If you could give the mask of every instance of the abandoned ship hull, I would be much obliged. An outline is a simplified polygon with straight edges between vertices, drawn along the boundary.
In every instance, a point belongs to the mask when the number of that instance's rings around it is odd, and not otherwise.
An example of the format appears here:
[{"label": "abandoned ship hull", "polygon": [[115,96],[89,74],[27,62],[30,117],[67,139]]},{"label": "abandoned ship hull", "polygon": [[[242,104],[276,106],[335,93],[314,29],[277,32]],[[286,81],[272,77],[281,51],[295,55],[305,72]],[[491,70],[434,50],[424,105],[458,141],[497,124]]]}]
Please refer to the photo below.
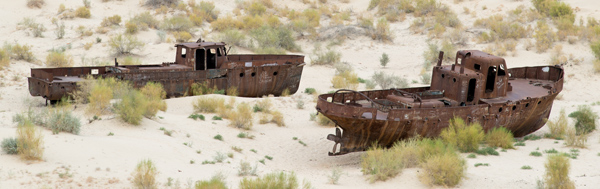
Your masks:
[{"label": "abandoned ship hull", "polygon": [[498,127],[504,127],[513,133],[515,137],[521,137],[540,129],[545,123],[550,114],[554,99],[562,89],[563,71],[561,67],[545,66],[508,69],[510,85],[513,89],[504,97],[481,99],[474,105],[455,105],[448,103],[441,107],[418,107],[416,102],[412,107],[390,105],[388,100],[390,96],[399,91],[406,94],[422,94],[432,89],[428,87],[366,91],[359,91],[341,90],[332,94],[324,94],[319,96],[316,110],[336,123],[336,134],[330,134],[327,138],[335,143],[333,150],[329,155],[340,155],[352,152],[367,150],[374,143],[384,147],[390,147],[397,141],[417,136],[434,138],[438,136],[443,129],[449,127],[449,120],[455,117],[461,118],[468,123],[473,122],[479,122],[485,131]]},{"label": "abandoned ship hull", "polygon": [[115,58],[115,66],[79,67],[45,68],[31,68],[31,75],[28,79],[30,95],[35,96],[41,96],[50,101],[55,101],[70,95],[78,89],[77,83],[82,81],[89,76],[96,78],[101,77],[111,77],[131,83],[134,88],[142,87],[149,82],[155,82],[163,84],[167,97],[174,97],[199,94],[193,94],[192,84],[200,84],[207,87],[225,91],[231,88],[236,88],[237,96],[246,97],[260,97],[266,95],[271,95],[279,96],[287,89],[290,95],[295,93],[298,89],[303,68],[305,64],[303,55],[265,55],[229,54],[223,42],[205,42],[200,40],[194,43],[186,43],[176,44],[175,62],[169,62],[152,65],[119,65]]}]

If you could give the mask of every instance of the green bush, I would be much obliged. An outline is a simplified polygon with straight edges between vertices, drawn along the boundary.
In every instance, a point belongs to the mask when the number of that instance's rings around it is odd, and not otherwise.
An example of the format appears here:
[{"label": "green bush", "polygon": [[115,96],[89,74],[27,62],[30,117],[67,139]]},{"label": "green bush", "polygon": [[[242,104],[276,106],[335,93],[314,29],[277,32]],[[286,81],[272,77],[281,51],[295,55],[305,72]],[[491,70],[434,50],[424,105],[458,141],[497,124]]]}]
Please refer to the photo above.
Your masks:
[{"label": "green bush", "polygon": [[72,112],[62,108],[56,108],[49,110],[45,122],[42,126],[46,127],[52,130],[53,134],[57,134],[60,132],[69,132],[75,134],[79,134],[81,125],[80,119],[75,116]]},{"label": "green bush", "polygon": [[544,177],[544,183],[547,188],[575,189],[574,183],[570,180],[569,176],[570,162],[567,156],[556,154],[558,155],[550,155],[547,160],[545,164],[546,171]]},{"label": "green bush", "polygon": [[133,178],[132,182],[134,186],[134,188],[147,189],[153,188],[157,188],[156,177],[158,173],[157,169],[153,162],[149,159],[147,160],[143,160],[138,163],[135,170],[132,174]]},{"label": "green bush", "polygon": [[454,152],[448,152],[437,155],[435,155],[427,159],[425,163],[422,166],[424,170],[421,174],[421,179],[426,183],[430,185],[439,185],[453,187],[459,184],[465,176],[466,168],[464,159],[460,157],[458,153]]},{"label": "green bush", "polygon": [[404,166],[402,160],[397,158],[398,154],[394,153],[390,149],[383,149],[375,145],[366,152],[361,156],[361,161],[362,171],[364,175],[368,175],[370,176],[369,180],[372,182],[379,181],[384,181],[388,179],[392,178],[399,174]]},{"label": "green bush", "polygon": [[143,50],[144,44],[141,40],[140,42],[137,37],[131,35],[123,34],[118,34],[111,37],[108,42],[111,52],[117,55],[130,54],[135,50],[139,50],[139,51]]},{"label": "green bush", "polygon": [[491,147],[499,147],[505,149],[513,149],[513,143],[514,141],[513,134],[508,130],[504,127],[496,127],[486,133],[486,143]]},{"label": "green bush", "polygon": [[184,31],[187,32],[191,32],[192,29],[194,25],[193,24],[189,19],[189,18],[182,16],[174,16],[169,18],[165,18],[162,24],[162,29],[169,31],[175,31],[180,32]]},{"label": "green bush", "polygon": [[241,32],[239,32],[241,31],[236,29],[232,29],[230,30],[226,30],[220,33],[222,34],[218,35],[220,36],[220,41],[222,41],[230,45],[233,45],[241,47],[248,47],[248,45],[246,43],[246,35]]},{"label": "green bush", "polygon": [[18,153],[22,159],[29,160],[42,160],[44,150],[43,145],[43,136],[40,130],[36,128],[30,120],[25,120],[19,123],[17,127],[17,147]]},{"label": "green bush", "polygon": [[593,53],[598,60],[600,60],[600,40],[598,40],[594,42],[591,42],[590,47]]},{"label": "green bush", "polygon": [[246,189],[275,188],[279,188],[294,189],[298,188],[298,182],[296,176],[293,172],[288,174],[283,172],[278,173],[271,173],[264,176],[253,179],[244,178],[244,179],[240,181],[239,186],[240,189]]},{"label": "green bush", "polygon": [[552,45],[556,40],[557,36],[556,34],[545,21],[538,21],[534,35],[534,37],[536,41],[535,45],[537,52],[544,52],[548,49],[552,47]]},{"label": "green bush", "polygon": [[17,154],[18,152],[18,143],[16,138],[4,138],[1,144],[2,150],[8,154]]},{"label": "green bush", "polygon": [[389,62],[389,58],[387,54],[385,53],[383,53],[380,59],[380,65],[384,67],[386,67],[386,66]]},{"label": "green bush", "polygon": [[570,113],[568,116],[576,119],[575,127],[577,135],[586,134],[591,132],[596,129],[596,120],[598,116],[595,112],[594,113],[590,107],[591,106],[584,105],[580,106],[579,106],[577,111]]},{"label": "green bush", "polygon": [[147,98],[140,91],[134,90],[128,90],[122,97],[120,102],[116,103],[114,106],[115,111],[120,119],[128,123],[135,125],[139,125],[145,113],[148,103]]},{"label": "green bush", "polygon": [[129,22],[133,24],[138,28],[141,30],[146,30],[149,28],[157,29],[159,25],[159,21],[152,15],[148,12],[144,12],[136,15],[131,19],[127,22],[129,23]]},{"label": "green bush", "polygon": [[313,53],[315,57],[314,60],[311,55],[311,64],[316,65],[334,65],[340,62],[341,58],[341,53],[338,52],[330,49],[324,50],[317,44],[314,49]]},{"label": "green bush", "polygon": [[73,60],[71,56],[61,51],[52,51],[47,55],[46,60],[46,66],[51,67],[69,67],[73,66]]},{"label": "green bush", "polygon": [[483,140],[485,136],[482,128],[479,123],[472,123],[468,125],[460,118],[455,117],[455,118],[450,120],[449,126],[441,131],[440,137],[447,143],[457,147],[461,152],[474,152],[478,149],[480,144]]},{"label": "green bush", "polygon": [[284,49],[290,51],[301,51],[300,47],[295,43],[295,40],[292,35],[292,32],[289,28],[281,26],[273,27],[263,26],[258,28],[250,30],[250,36],[256,41],[257,45],[254,50],[257,53],[267,53],[282,54],[285,52],[280,49]]},{"label": "green bush", "polygon": [[311,94],[315,94],[316,93],[316,89],[312,88],[305,88],[305,89],[304,93]]},{"label": "green bush", "polygon": [[568,128],[564,136],[565,141],[565,145],[568,146],[574,147],[585,148],[588,136],[587,134],[583,134],[577,135],[575,129],[571,128]]}]

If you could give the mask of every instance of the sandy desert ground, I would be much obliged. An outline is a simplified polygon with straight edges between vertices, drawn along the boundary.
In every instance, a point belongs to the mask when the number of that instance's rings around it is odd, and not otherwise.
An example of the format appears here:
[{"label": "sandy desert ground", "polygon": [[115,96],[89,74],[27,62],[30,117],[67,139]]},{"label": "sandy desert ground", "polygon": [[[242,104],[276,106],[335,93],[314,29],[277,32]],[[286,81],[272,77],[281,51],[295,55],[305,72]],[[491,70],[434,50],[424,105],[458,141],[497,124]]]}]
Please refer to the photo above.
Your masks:
[{"label": "sandy desert ground", "polygon": [[[334,74],[334,67],[310,65],[314,40],[301,39],[297,41],[304,51],[291,54],[304,54],[309,65],[304,68],[299,91],[290,97],[273,97],[274,108],[283,112],[287,126],[279,127],[274,124],[258,124],[258,118],[254,119],[254,127],[248,132],[256,137],[252,140],[235,137],[241,130],[228,126],[228,120],[216,121],[197,121],[187,118],[193,111],[192,102],[196,97],[166,99],[168,110],[157,114],[163,119],[144,119],[141,125],[134,126],[121,122],[112,115],[103,116],[102,120],[88,123],[89,116],[84,114],[85,105],[78,105],[73,112],[82,119],[81,133],[77,135],[66,133],[52,134],[51,130],[43,129],[45,154],[43,161],[25,162],[17,156],[0,152],[0,188],[131,188],[131,175],[138,161],[149,158],[154,161],[160,173],[157,178],[161,188],[190,188],[196,180],[206,180],[218,172],[224,173],[229,188],[237,188],[241,177],[236,174],[242,160],[257,166],[259,176],[276,171],[295,172],[299,181],[309,181],[314,188],[430,188],[418,180],[419,168],[405,169],[399,176],[384,182],[369,183],[361,172],[360,161],[361,152],[333,157],[326,155],[333,145],[325,136],[335,132],[334,128],[320,126],[309,119],[309,114],[316,112],[312,95],[302,93],[308,86],[322,92],[333,91],[330,81]],[[75,30],[80,25],[92,28],[99,26],[103,18],[117,14],[125,20],[150,9],[141,6],[139,0],[110,1],[91,0],[91,18],[64,20],[68,32],[63,39],[55,39],[54,34],[56,28],[51,22],[60,4],[64,4],[68,9],[83,6],[80,0],[48,0],[41,9],[29,9],[24,1],[2,1],[0,8],[0,42],[30,44],[37,60],[45,60],[48,50],[69,44],[72,48],[66,52],[73,56],[76,65],[81,65],[81,57],[109,62],[115,58],[108,53],[106,42],[110,35],[123,32],[125,27],[118,27],[106,34],[96,34],[86,37],[79,37]],[[333,48],[342,54],[342,61],[352,65],[360,78],[369,78],[374,71],[381,71],[403,77],[410,81],[419,79],[428,39],[427,35],[413,33],[408,29],[415,17],[408,15],[404,21],[391,23],[391,30],[395,37],[391,43],[382,43],[365,36],[352,36]],[[529,156],[530,151],[552,149],[567,152],[572,149],[553,139],[527,141],[525,146],[503,152],[498,156],[479,156],[474,159],[467,158],[467,176],[457,188],[535,188],[537,180],[543,179],[545,156],[540,157]],[[599,100],[600,76],[592,70],[593,55],[587,42],[556,42],[563,45],[563,52],[584,60],[577,65],[569,64],[565,65],[566,79],[560,100],[555,101],[550,120],[558,117],[559,110],[564,108],[568,113],[576,110],[578,105],[590,104]],[[31,68],[43,67],[29,62],[11,60],[10,66],[1,72],[0,99],[0,139],[16,136],[16,124],[12,122],[12,116],[29,108],[38,109],[46,108],[42,97],[30,97],[26,80]],[[589,136],[587,148],[579,150],[579,158],[571,160],[570,177],[578,188],[598,188],[600,184],[600,135],[596,131]],[[493,14],[504,14],[520,5],[532,8],[531,2],[526,0],[465,0],[456,4],[451,0],[439,0],[454,10],[465,27],[471,27],[476,18],[483,18]],[[157,43],[156,29],[136,34],[147,46],[135,55],[145,64],[155,64],[174,59],[173,43]],[[550,51],[540,53],[525,50],[524,42],[520,41],[516,48],[517,54],[504,56],[509,67],[549,65]],[[577,19],[591,17],[600,19],[600,0],[563,0],[577,10]],[[15,26],[26,17],[32,17],[47,28],[44,38],[34,38]],[[369,0],[350,0],[346,3],[336,0],[328,1],[344,10],[351,9],[353,21],[359,13],[375,14],[367,9]],[[235,0],[206,0],[214,3],[223,16],[235,8]],[[278,6],[301,10],[309,7],[298,0],[273,1]],[[216,154],[233,152],[234,157],[223,163],[202,165],[201,161],[212,160]],[[328,176],[336,166],[344,172],[337,185],[328,184]],[[194,33],[208,40],[216,38],[206,23]],[[392,60],[385,69],[379,65],[379,58],[384,51]],[[478,44],[472,39],[463,49],[483,49],[490,44]],[[95,41],[98,36],[104,41],[88,50],[83,49],[84,43]],[[236,102],[255,102],[261,99],[237,97]],[[296,99],[304,99],[305,109],[296,109]],[[477,12],[476,16],[463,13],[463,6]],[[171,137],[163,134],[160,127],[175,131]],[[549,130],[545,127],[532,134],[542,135]],[[242,153],[234,153],[232,146],[243,148]],[[223,135],[224,141],[212,139],[217,134]],[[272,156],[273,160],[265,160],[265,164],[259,163],[266,156]],[[58,176],[67,171],[72,176],[64,178]],[[477,163],[488,163],[489,166],[473,167]],[[591,106],[595,112],[600,112],[600,106]],[[307,146],[300,145],[293,137],[303,141]],[[525,165],[532,166],[531,170],[520,169]],[[237,49],[243,53],[252,53],[245,49]],[[174,184],[166,186],[170,177]],[[327,22],[328,17],[322,17],[323,23]],[[410,86],[423,86],[413,82]],[[115,136],[106,136],[111,131]],[[362,83],[358,89],[366,88]]]}]

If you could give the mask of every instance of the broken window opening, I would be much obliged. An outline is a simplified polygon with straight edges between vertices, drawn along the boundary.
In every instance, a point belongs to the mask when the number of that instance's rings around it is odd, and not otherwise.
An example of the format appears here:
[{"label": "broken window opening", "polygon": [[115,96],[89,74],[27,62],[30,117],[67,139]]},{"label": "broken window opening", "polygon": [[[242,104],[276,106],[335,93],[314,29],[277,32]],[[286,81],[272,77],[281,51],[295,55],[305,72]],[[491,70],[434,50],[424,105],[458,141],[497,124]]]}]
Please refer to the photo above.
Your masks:
[{"label": "broken window opening", "polygon": [[490,66],[487,73],[486,87],[485,90],[486,93],[490,93],[494,91],[494,88],[496,76],[497,71],[495,66]]}]

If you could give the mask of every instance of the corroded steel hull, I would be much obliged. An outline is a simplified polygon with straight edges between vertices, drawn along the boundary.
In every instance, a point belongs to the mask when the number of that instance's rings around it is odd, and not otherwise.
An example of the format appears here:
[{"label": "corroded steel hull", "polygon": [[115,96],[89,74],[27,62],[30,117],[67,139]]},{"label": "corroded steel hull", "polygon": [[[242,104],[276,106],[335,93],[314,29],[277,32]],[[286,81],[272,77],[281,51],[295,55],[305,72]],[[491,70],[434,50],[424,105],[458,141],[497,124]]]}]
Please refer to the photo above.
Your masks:
[{"label": "corroded steel hull", "polygon": [[418,94],[428,91],[430,87],[365,91],[340,90],[332,94],[323,94],[319,96],[316,109],[336,124],[336,134],[330,134],[327,138],[335,143],[333,150],[329,155],[340,155],[352,152],[363,151],[376,142],[383,147],[390,147],[397,141],[417,136],[428,137],[437,137],[443,129],[449,126],[449,120],[455,117],[461,118],[468,122],[479,122],[485,131],[498,127],[505,127],[517,137],[524,136],[541,128],[550,114],[553,102],[558,93],[562,91],[564,70],[558,66],[539,66],[508,69],[509,79],[512,89],[505,98],[481,99],[476,105],[460,105],[454,106],[426,108],[414,106],[410,108],[386,105],[382,100],[400,90],[407,94]]}]

